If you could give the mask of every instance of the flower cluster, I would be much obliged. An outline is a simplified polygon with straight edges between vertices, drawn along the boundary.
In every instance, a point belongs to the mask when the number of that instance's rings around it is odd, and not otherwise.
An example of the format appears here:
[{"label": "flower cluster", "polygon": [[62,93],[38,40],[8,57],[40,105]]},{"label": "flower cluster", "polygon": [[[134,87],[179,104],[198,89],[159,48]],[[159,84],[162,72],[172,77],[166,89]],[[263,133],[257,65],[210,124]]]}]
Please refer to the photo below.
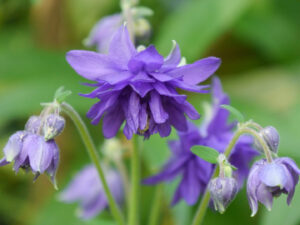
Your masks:
[{"label": "flower cluster", "polygon": [[[80,208],[78,211],[78,216],[83,219],[89,219],[96,216],[102,211],[108,207],[108,202],[101,182],[96,168],[92,165],[88,165],[79,172],[74,178],[70,184],[60,195],[60,200],[67,203],[80,202]],[[107,182],[109,188],[113,196],[117,203],[121,204],[124,197],[124,193],[122,180],[120,174],[115,170],[107,166],[103,167],[103,169]]]},{"label": "flower cluster", "polygon": [[54,186],[56,187],[55,175],[58,167],[59,157],[59,149],[55,142],[54,138],[62,132],[65,124],[65,120],[57,114],[49,114],[41,116],[31,116],[25,126],[25,130],[18,131],[11,136],[3,149],[4,155],[0,162],[0,166],[4,166],[14,161],[13,170],[17,173],[21,167],[27,171],[31,170],[35,175],[34,181],[37,179],[39,175],[45,172],[49,175]]},{"label": "flower cluster", "polygon": [[[207,114],[200,128],[189,122],[189,129],[185,132],[178,132],[179,140],[169,141],[169,146],[172,152],[172,155],[170,159],[159,174],[144,180],[144,184],[155,184],[160,182],[173,180],[175,177],[182,176],[181,181],[178,186],[173,199],[172,204],[176,204],[180,199],[184,199],[188,205],[192,205],[196,203],[201,195],[205,190],[211,178],[214,169],[214,165],[207,162],[193,154],[190,149],[195,145],[202,145],[214,148],[220,152],[224,152],[225,148],[229,143],[233,135],[234,123],[228,124],[229,112],[219,106],[225,104],[229,104],[229,97],[222,91],[222,87],[219,79],[215,77],[213,80],[213,106],[209,114]],[[235,146],[229,158],[230,163],[238,169],[234,173],[235,180],[237,179],[239,189],[242,185],[244,180],[247,176],[249,171],[249,164],[251,161],[258,153],[251,147],[252,139],[248,137],[242,137]]]},{"label": "flower cluster", "polygon": [[109,53],[105,55],[99,53],[88,51],[74,50],[67,53],[67,60],[76,72],[85,78],[95,82],[92,86],[97,88],[89,94],[81,94],[85,97],[101,99],[88,111],[87,116],[92,120],[92,124],[97,124],[103,118],[103,133],[106,138],[110,138],[115,136],[124,121],[126,121],[123,131],[126,137],[130,140],[134,133],[141,135],[148,139],[150,135],[158,132],[162,138],[170,135],[172,125],[179,131],[186,131],[188,127],[184,113],[191,119],[198,119],[199,115],[192,105],[186,100],[187,96],[178,93],[176,89],[180,89],[200,93],[206,92],[207,86],[196,85],[205,80],[217,70],[220,64],[220,59],[213,57],[209,57],[184,66],[179,65],[181,58],[179,47],[176,44],[168,57],[164,59],[157,51],[153,45],[143,50],[138,52],[131,41],[126,27],[122,26],[113,37],[110,44]]}]

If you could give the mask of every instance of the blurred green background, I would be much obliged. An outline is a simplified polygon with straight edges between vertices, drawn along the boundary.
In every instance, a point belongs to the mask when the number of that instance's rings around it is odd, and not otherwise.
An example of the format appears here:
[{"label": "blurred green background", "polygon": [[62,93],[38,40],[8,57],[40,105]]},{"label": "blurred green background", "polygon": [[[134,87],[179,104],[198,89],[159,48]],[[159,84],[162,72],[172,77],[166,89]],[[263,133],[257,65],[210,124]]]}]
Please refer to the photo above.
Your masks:
[{"label": "blurred green background", "polygon": [[[293,157],[300,166],[300,4],[300,0],[141,0],[141,5],[147,6],[153,9],[155,14],[150,20],[153,27],[151,43],[156,44],[160,52],[166,55],[171,47],[171,40],[176,40],[188,62],[210,55],[221,57],[223,62],[218,74],[222,79],[225,91],[231,96],[233,106],[241,110],[248,118],[252,118],[263,126],[272,125],[278,129],[281,136],[279,155]],[[4,146],[8,138],[14,131],[22,129],[28,117],[33,114],[38,114],[41,109],[40,102],[51,101],[54,92],[61,84],[74,92],[68,100],[83,116],[94,101],[78,97],[77,92],[88,92],[89,88],[80,85],[84,80],[73,71],[65,61],[65,52],[71,49],[83,49],[82,41],[87,35],[94,23],[102,17],[120,11],[118,0],[0,0],[0,149]],[[10,166],[0,168],[0,225],[78,225],[82,224],[93,225],[115,225],[107,212],[88,222],[79,221],[75,216],[76,205],[66,205],[57,201],[57,194],[46,177],[42,176],[33,184],[31,174],[20,173],[16,176]],[[300,187],[298,187],[291,207],[286,206],[284,195],[275,201],[272,212],[267,212],[262,206],[256,218],[250,218],[250,211],[244,190],[240,193],[224,215],[209,212],[206,218],[205,225],[229,224],[233,225],[248,224],[271,225],[300,225]],[[58,183],[61,190],[75,173],[89,161],[78,135],[72,123],[68,120],[66,131],[57,139],[61,152],[61,161],[58,173]],[[164,193],[161,225],[189,225],[195,208],[186,206],[183,202],[169,210],[169,204],[176,182],[164,189]],[[143,152],[146,175],[158,169],[169,155],[165,140],[155,136],[145,143]],[[147,223],[148,211],[154,188],[144,186],[142,200],[142,225]],[[100,126],[92,126],[86,121],[98,146],[103,142]],[[190,95],[189,97],[198,110],[202,111],[202,100],[209,100],[208,96],[198,96]],[[177,137],[173,131],[171,138]]]}]

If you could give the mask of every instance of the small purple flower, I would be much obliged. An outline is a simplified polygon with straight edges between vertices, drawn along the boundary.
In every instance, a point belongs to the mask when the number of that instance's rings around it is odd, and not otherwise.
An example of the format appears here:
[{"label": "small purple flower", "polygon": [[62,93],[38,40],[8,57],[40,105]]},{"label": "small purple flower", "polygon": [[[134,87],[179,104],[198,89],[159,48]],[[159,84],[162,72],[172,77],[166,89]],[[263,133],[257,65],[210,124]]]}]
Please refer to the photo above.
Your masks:
[{"label": "small purple flower", "polygon": [[98,124],[101,119],[103,120],[103,133],[106,138],[110,138],[115,136],[124,121],[126,121],[123,132],[129,140],[133,134],[138,134],[147,138],[158,131],[161,137],[165,137],[169,135],[173,126],[180,131],[187,131],[187,122],[185,115],[192,119],[198,119],[199,115],[192,105],[186,100],[187,96],[178,94],[177,89],[201,93],[205,92],[206,86],[198,86],[197,84],[205,80],[215,72],[220,64],[220,59],[213,57],[209,57],[188,65],[182,66],[178,66],[181,59],[180,51],[178,45],[173,49],[169,56],[165,59],[159,54],[153,45],[139,52],[135,48],[129,37],[126,26],[121,26],[112,39],[107,56],[96,52],[75,50],[67,53],[66,59],[76,72],[85,78],[97,83],[89,85],[96,88],[93,92],[81,96],[92,98],[96,98],[101,100],[93,106],[86,115],[92,120],[92,124]]},{"label": "small purple flower", "polygon": [[295,190],[295,186],[297,185],[299,178],[300,170],[292,159],[285,157],[274,159],[272,163],[269,163],[264,159],[257,161],[252,167],[250,171],[247,183],[247,193],[250,206],[252,212],[251,216],[253,216],[257,213],[258,207],[258,201],[265,205],[268,210],[271,210],[273,201],[273,197],[279,196],[283,193],[288,195],[287,198],[287,204],[289,205],[293,197]]},{"label": "small purple flower", "polygon": [[96,46],[98,51],[102,53],[106,53],[108,51],[109,45],[112,39],[113,35],[118,29],[122,24],[124,21],[122,14],[115,14],[113,15],[107,16],[103,18],[95,25],[90,33],[88,38],[85,41],[85,45],[89,47]]},{"label": "small purple flower", "polygon": [[[34,181],[41,174],[46,172],[49,176],[56,189],[56,182],[55,177],[58,166],[59,160],[59,151],[58,147],[53,139],[46,141],[44,136],[39,134],[43,132],[43,123],[40,116],[31,116],[27,122],[24,131],[18,131],[11,136],[8,141],[3,150],[4,156],[0,161],[0,166],[6,165],[14,161],[13,169],[17,174],[20,168],[25,169],[27,173],[30,169],[35,175]],[[49,114],[46,118],[51,118],[53,114]]]},{"label": "small purple flower", "polygon": [[[104,209],[108,208],[108,202],[100,180],[98,173],[96,169],[93,165],[87,165],[83,170],[78,173],[70,184],[60,195],[60,200],[67,203],[80,202],[80,208],[78,212],[80,218],[85,219],[90,219],[101,213]],[[123,200],[124,195],[122,179],[117,171],[107,167],[103,167],[104,171],[108,185],[115,200],[120,204]]]},{"label": "small purple flower", "polygon": [[[218,78],[213,78],[213,107],[209,114],[207,115],[200,128],[190,123],[186,132],[178,132],[179,140],[169,141],[169,145],[172,155],[168,162],[166,163],[161,172],[154,176],[144,180],[144,184],[155,184],[159,182],[163,182],[170,181],[177,177],[181,177],[181,181],[178,186],[173,198],[172,205],[176,204],[179,200],[184,199],[188,205],[192,205],[197,202],[200,196],[205,190],[213,172],[214,166],[195,155],[190,150],[193,145],[202,145],[214,148],[220,152],[224,152],[225,148],[229,143],[233,135],[232,127],[233,128],[235,124],[228,124],[229,112],[219,106],[223,104],[229,104],[229,99],[227,95],[223,93],[221,84]],[[247,177],[249,170],[249,163],[257,153],[251,146],[252,144],[252,139],[247,137],[241,137],[237,144],[235,146],[229,158],[230,163],[238,169],[234,171],[233,176],[237,180],[239,189],[243,185],[243,181]]]},{"label": "small purple flower", "polygon": [[211,195],[213,202],[215,210],[221,212],[219,213],[224,213],[228,205],[232,202],[236,195],[238,191],[238,187],[237,182],[234,178],[227,177],[221,178],[222,177],[218,177],[211,180],[208,185],[208,189]]},{"label": "small purple flower", "polygon": [[20,168],[24,168],[27,172],[29,169],[36,175],[35,179],[41,174],[45,172],[49,175],[55,187],[56,186],[55,177],[59,159],[59,151],[54,139],[46,142],[42,136],[38,135],[25,131],[19,131],[12,135],[3,150],[4,152],[4,158],[2,158],[0,162],[0,166],[6,165],[13,161],[14,161],[14,165],[13,169],[17,174]]}]

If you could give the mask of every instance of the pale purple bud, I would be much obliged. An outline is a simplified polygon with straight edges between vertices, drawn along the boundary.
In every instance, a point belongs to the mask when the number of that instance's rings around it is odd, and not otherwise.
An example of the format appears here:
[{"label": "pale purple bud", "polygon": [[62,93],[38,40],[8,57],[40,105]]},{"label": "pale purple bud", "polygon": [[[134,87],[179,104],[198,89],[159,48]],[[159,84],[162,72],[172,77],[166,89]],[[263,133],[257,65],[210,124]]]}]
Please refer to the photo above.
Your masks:
[{"label": "pale purple bud", "polygon": [[47,116],[43,125],[43,132],[45,140],[50,140],[56,137],[63,131],[65,124],[65,119],[62,117],[58,115],[54,114],[51,114]]},{"label": "pale purple bud", "polygon": [[[262,138],[264,139],[270,150],[271,151],[276,154],[277,154],[278,150],[279,142],[280,139],[279,134],[275,128],[271,126],[269,126],[264,128],[259,132],[259,133]],[[263,149],[260,143],[256,140],[255,143],[255,148],[261,152],[263,152]]]},{"label": "pale purple bud", "polygon": [[28,120],[25,126],[25,130],[32,133],[37,134],[38,134],[39,130],[40,130],[41,122],[41,118],[38,116],[31,116]]},{"label": "pale purple bud", "polygon": [[228,177],[220,178],[222,177],[218,177],[213,179],[212,179],[208,185],[208,189],[211,195],[213,202],[215,210],[221,213],[224,213],[228,205],[232,202],[236,195],[238,191],[238,186],[237,181],[233,178]]}]

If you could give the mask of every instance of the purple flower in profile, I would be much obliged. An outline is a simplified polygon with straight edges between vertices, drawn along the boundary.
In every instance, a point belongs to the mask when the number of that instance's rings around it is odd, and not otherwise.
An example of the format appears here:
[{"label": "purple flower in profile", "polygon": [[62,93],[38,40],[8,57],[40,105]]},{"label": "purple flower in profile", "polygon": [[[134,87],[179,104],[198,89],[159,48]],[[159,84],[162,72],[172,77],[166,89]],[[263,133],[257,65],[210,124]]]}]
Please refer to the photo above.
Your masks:
[{"label": "purple flower in profile", "polygon": [[250,171],[247,183],[247,193],[250,206],[252,212],[251,216],[253,216],[257,213],[258,207],[258,201],[265,205],[268,210],[271,210],[273,201],[273,197],[279,196],[283,193],[288,195],[287,198],[287,204],[289,205],[293,197],[295,190],[295,186],[297,185],[299,178],[300,170],[292,159],[285,157],[273,159],[273,162],[269,163],[264,159],[257,161],[252,167]]},{"label": "purple flower in profile", "polygon": [[[80,206],[78,213],[78,216],[83,219],[89,219],[94,217],[100,213],[105,209],[108,208],[108,202],[101,182],[96,168],[92,165],[88,165],[81,171],[77,174],[73,180],[69,185],[60,195],[60,200],[67,203],[79,202]],[[104,167],[104,173],[110,190],[116,202],[120,204],[123,201],[124,193],[122,180],[119,173],[117,171],[107,167]]]},{"label": "purple flower in profile", "polygon": [[88,38],[85,41],[85,45],[89,47],[96,46],[98,51],[102,53],[104,53],[108,51],[109,45],[112,39],[113,35],[118,29],[122,24],[124,21],[122,14],[112,14],[114,15],[107,16],[103,18],[95,25],[90,33]]},{"label": "purple flower in profile", "polygon": [[[188,205],[192,205],[196,203],[201,195],[205,190],[213,173],[214,165],[211,164],[203,160],[191,152],[191,147],[195,145],[202,145],[214,148],[220,152],[224,152],[225,148],[229,143],[233,135],[232,127],[233,128],[235,124],[228,124],[229,112],[219,106],[223,104],[229,104],[229,99],[227,95],[223,93],[221,84],[218,78],[213,78],[213,106],[208,115],[207,115],[200,128],[189,122],[189,129],[185,132],[178,132],[179,140],[169,141],[169,145],[172,155],[168,162],[166,163],[161,172],[154,176],[146,179],[143,183],[152,185],[157,183],[170,181],[177,177],[181,177],[181,181],[177,188],[173,198],[172,205],[176,204],[179,200],[184,199]],[[237,144],[235,146],[229,158],[230,163],[238,169],[233,174],[234,178],[237,180],[239,189],[243,185],[243,181],[247,177],[249,170],[249,163],[257,153],[252,147],[251,149],[252,139],[247,137],[241,137]]]},{"label": "purple flower in profile", "polygon": [[81,96],[92,98],[96,98],[101,100],[93,106],[86,115],[92,120],[92,124],[98,124],[101,119],[103,120],[103,133],[106,138],[110,138],[115,136],[124,121],[126,122],[123,131],[126,137],[130,139],[133,134],[139,134],[147,138],[151,135],[158,132],[162,138],[170,135],[172,125],[179,131],[186,131],[188,126],[185,114],[192,119],[198,119],[199,115],[192,105],[186,100],[186,95],[178,94],[177,89],[201,93],[205,92],[206,86],[196,85],[205,80],[215,72],[220,64],[220,59],[213,57],[209,57],[184,66],[179,66],[181,59],[180,51],[177,45],[173,49],[168,57],[165,59],[159,54],[153,45],[139,52],[135,48],[131,41],[126,27],[122,26],[116,33],[112,39],[107,56],[96,52],[75,50],[67,53],[66,59],[76,72],[85,78],[97,83],[89,85],[96,88],[93,92]]},{"label": "purple flower in profile", "polygon": [[27,121],[25,128],[27,129],[24,131],[19,131],[12,135],[9,139],[3,150],[4,156],[0,161],[0,166],[6,165],[14,161],[13,169],[17,174],[20,168],[24,169],[27,171],[31,170],[35,175],[35,181],[41,173],[47,173],[50,177],[52,182],[56,189],[56,184],[55,177],[58,166],[59,158],[59,150],[54,140],[45,141],[45,137],[38,134],[40,124],[42,124],[39,117],[33,116]]}]

